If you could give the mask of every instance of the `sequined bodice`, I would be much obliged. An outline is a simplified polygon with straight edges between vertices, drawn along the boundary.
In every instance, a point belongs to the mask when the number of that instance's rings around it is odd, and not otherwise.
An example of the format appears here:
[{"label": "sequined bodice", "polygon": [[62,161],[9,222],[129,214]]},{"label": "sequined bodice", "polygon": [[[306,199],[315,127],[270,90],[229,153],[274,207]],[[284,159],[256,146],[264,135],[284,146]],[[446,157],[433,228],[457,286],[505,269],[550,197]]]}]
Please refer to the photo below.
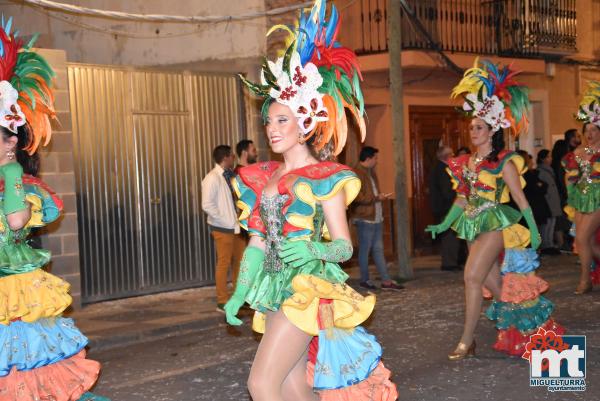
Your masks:
[{"label": "sequined bodice", "polygon": [[466,164],[463,168],[463,176],[469,188],[469,194],[467,198],[468,203],[465,209],[465,213],[468,217],[473,218],[486,210],[494,207],[499,204],[499,198],[502,193],[505,184],[502,179],[497,179],[497,186],[495,195],[495,202],[479,196],[476,185],[479,181],[479,173],[470,169]]},{"label": "sequined bodice", "polygon": [[575,159],[579,167],[579,171],[580,175],[576,185],[579,191],[583,194],[587,194],[590,190],[591,186],[595,183],[594,176],[594,170],[592,162],[580,156],[575,156]]},{"label": "sequined bodice", "polygon": [[[275,273],[280,271],[285,267],[278,255],[279,249],[285,239],[284,237],[283,228],[285,221],[285,217],[283,213],[283,207],[289,199],[288,195],[277,194],[273,196],[263,194],[260,201],[260,216],[266,228],[265,245],[265,254],[264,271]],[[324,218],[321,205],[316,205],[316,209],[313,221],[315,232],[312,234],[311,239],[320,239]]]},{"label": "sequined bodice", "polygon": [[282,211],[283,206],[290,196],[278,194],[273,196],[262,195],[260,203],[260,215],[266,228],[265,249],[265,258],[264,269],[269,272],[277,272],[283,269],[283,264],[277,255],[279,249],[284,241],[283,234],[283,225],[285,220]]}]

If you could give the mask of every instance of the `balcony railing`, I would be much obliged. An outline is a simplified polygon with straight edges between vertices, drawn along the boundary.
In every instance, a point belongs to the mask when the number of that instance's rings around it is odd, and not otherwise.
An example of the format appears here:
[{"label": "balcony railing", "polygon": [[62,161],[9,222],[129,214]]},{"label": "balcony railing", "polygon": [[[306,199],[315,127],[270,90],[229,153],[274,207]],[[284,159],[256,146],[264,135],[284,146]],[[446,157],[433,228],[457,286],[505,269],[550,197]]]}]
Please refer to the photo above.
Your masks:
[{"label": "balcony railing", "polygon": [[[426,50],[436,48],[449,52],[463,52],[490,55],[525,57],[543,57],[549,55],[566,55],[576,52],[576,30],[577,24],[575,0],[492,0],[488,1],[470,0],[406,0],[405,2],[414,14],[414,18],[402,10],[402,44],[404,49],[415,49]],[[386,52],[388,35],[386,23],[388,5],[386,0],[360,0],[362,35],[361,42],[356,47],[357,53],[369,53]],[[426,31],[427,36],[419,29],[418,24]]]}]

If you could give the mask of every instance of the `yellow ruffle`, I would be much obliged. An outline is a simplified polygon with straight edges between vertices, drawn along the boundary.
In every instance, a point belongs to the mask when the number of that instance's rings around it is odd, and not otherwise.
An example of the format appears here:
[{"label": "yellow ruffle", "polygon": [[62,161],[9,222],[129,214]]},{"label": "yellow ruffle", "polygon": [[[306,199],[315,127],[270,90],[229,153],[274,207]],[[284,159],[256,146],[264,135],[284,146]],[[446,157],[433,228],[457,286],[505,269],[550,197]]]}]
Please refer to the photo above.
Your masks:
[{"label": "yellow ruffle", "polygon": [[[349,329],[356,327],[367,319],[372,312],[375,304],[375,295],[362,296],[346,284],[332,283],[310,275],[297,275],[292,282],[292,286],[295,292],[292,296],[285,300],[281,308],[288,319],[296,326],[308,334],[315,336],[319,333],[318,313],[320,299],[331,299],[333,312],[333,326],[338,328]],[[253,330],[259,333],[265,333],[265,315],[256,311],[253,321]]]},{"label": "yellow ruffle", "polygon": [[68,293],[70,285],[65,281],[42,270],[38,269],[28,273],[12,275],[0,278],[0,324],[8,325],[11,320],[20,319],[26,322],[33,322],[39,319],[58,316],[71,304],[72,298]]},{"label": "yellow ruffle", "polygon": [[524,248],[528,246],[530,242],[530,231],[525,227],[519,224],[513,224],[502,231],[504,242],[505,248]]},{"label": "yellow ruffle", "polygon": [[[361,188],[361,182],[359,178],[354,175],[341,178],[335,183],[330,191],[324,195],[320,196],[314,193],[310,184],[302,182],[295,185],[294,190],[295,195],[304,203],[310,206],[315,211],[317,202],[325,201],[334,197],[340,190],[344,190],[345,200],[346,206],[349,206],[357,196]],[[314,231],[313,223],[314,213],[309,215],[290,213],[285,216],[289,223],[296,227],[306,228]],[[327,226],[324,222],[322,230],[322,235],[324,239],[329,240],[331,239]]]},{"label": "yellow ruffle", "polygon": [[496,199],[497,181],[502,175],[502,169],[506,162],[511,161],[514,163],[520,178],[521,188],[525,187],[526,183],[522,176],[527,169],[524,159],[518,153],[510,153],[501,161],[496,174],[495,172],[483,169],[479,173],[478,180],[487,186],[494,189],[491,191],[477,191],[477,194],[482,197],[491,201],[497,201],[501,203],[506,203],[510,201],[509,187],[505,185],[499,199]]},{"label": "yellow ruffle", "polygon": [[566,205],[563,209],[567,217],[570,221],[574,221],[576,212],[576,210],[573,206],[569,205]]},{"label": "yellow ruffle", "polygon": [[36,195],[27,194],[25,198],[30,204],[31,212],[31,216],[28,222],[25,227],[27,228],[34,227],[40,227],[46,225],[43,221],[42,203],[42,199]]}]

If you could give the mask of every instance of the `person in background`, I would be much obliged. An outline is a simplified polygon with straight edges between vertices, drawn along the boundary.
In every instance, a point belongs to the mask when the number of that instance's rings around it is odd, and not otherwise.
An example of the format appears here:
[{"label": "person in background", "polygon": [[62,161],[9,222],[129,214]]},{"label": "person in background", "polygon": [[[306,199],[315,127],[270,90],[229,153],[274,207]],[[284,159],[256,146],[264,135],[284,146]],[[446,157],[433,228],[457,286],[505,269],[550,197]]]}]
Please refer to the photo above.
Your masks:
[{"label": "person in background", "polygon": [[566,131],[565,131],[564,135],[564,139],[568,147],[568,152],[572,152],[580,146],[582,142],[582,138],[581,135],[577,129],[573,128]]},{"label": "person in background", "polygon": [[217,261],[215,272],[217,307],[217,311],[224,313],[224,306],[229,298],[227,287],[228,270],[231,268],[234,287],[237,280],[241,258],[246,244],[245,240],[240,234],[240,229],[234,204],[233,190],[231,180],[235,175],[233,171],[235,157],[229,145],[220,145],[213,149],[213,159],[216,165],[204,178],[202,182],[202,209],[208,216],[207,221],[215,244]]},{"label": "person in background", "polygon": [[391,193],[385,194],[380,192],[378,179],[374,169],[378,161],[378,149],[370,146],[366,146],[360,150],[359,163],[354,170],[361,181],[362,185],[359,193],[352,204],[352,219],[357,228],[359,247],[358,255],[361,279],[360,286],[367,289],[373,290],[378,288],[369,280],[369,254],[372,254],[377,269],[380,275],[382,289],[398,290],[403,288],[391,279],[388,272],[384,254],[383,239],[383,208],[382,201],[389,199],[392,195]]},{"label": "person in background", "polygon": [[468,147],[464,146],[464,147],[459,148],[456,153],[457,156],[459,156],[467,154],[467,155],[472,153]]},{"label": "person in background", "polygon": [[538,152],[537,159],[538,178],[546,184],[546,191],[545,198],[550,211],[550,215],[544,224],[541,225],[541,235],[542,239],[541,250],[541,254],[546,254],[555,255],[560,254],[560,250],[556,246],[554,238],[556,221],[563,213],[561,205],[560,197],[554,172],[551,166],[552,162],[550,151],[546,149],[543,149]]},{"label": "person in background", "polygon": [[238,163],[234,169],[235,175],[239,174],[239,170],[244,167],[252,164],[256,163],[258,159],[257,150],[252,140],[247,139],[243,139],[237,143],[236,148],[236,152],[238,159]]},{"label": "person in background", "polygon": [[[560,199],[561,208],[565,207],[567,203],[567,192],[565,182],[565,170],[561,163],[562,160],[569,151],[567,143],[563,138],[554,143],[551,154],[552,163],[551,165],[554,172]],[[556,243],[560,250],[567,252],[572,251],[572,238],[569,234],[571,223],[563,209],[562,214],[556,219],[555,230]]]},{"label": "person in background", "polygon": [[[438,148],[436,155],[438,159],[429,176],[429,198],[432,211],[436,224],[441,223],[453,204],[456,196],[455,192],[452,188],[452,183],[450,177],[446,171],[447,167],[448,159],[454,156],[451,148],[443,146]],[[441,270],[450,271],[459,270],[458,261],[460,242],[454,230],[449,229],[440,234],[441,252],[442,261],[441,266]]]},{"label": "person in background", "polygon": [[[523,175],[526,184],[523,190],[529,204],[535,206],[532,209],[535,221],[538,226],[544,225],[551,214],[550,210],[545,198],[547,188],[547,184],[540,180],[538,170],[534,166],[532,157],[526,150],[517,150],[517,153],[526,161],[527,170]],[[526,223],[523,219],[520,224]]]}]

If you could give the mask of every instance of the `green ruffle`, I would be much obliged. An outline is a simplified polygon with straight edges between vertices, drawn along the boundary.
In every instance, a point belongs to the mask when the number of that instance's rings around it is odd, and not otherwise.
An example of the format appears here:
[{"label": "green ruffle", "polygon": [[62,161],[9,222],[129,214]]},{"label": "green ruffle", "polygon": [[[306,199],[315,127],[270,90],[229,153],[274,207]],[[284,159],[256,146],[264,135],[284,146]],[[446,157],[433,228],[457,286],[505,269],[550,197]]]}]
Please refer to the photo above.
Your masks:
[{"label": "green ruffle", "polygon": [[518,304],[496,301],[492,303],[486,312],[486,316],[491,320],[495,320],[497,328],[501,330],[507,329],[514,326],[518,330],[522,332],[530,331],[544,324],[550,316],[554,308],[553,303],[541,295],[538,303],[530,307],[524,307]]},{"label": "green ruffle", "polygon": [[262,312],[269,310],[275,311],[278,310],[282,303],[293,294],[292,284],[292,279],[298,274],[312,275],[333,283],[342,283],[346,281],[348,276],[337,264],[333,263],[318,261],[313,261],[299,268],[285,267],[280,272],[267,272],[261,268],[257,274],[250,290],[245,299],[252,309]]},{"label": "green ruffle", "polygon": [[[521,218],[521,213],[509,206],[504,204],[499,204],[482,212],[474,218],[469,218],[464,212],[452,225],[452,229],[456,232],[458,237],[472,242],[480,233],[502,230],[511,226],[519,222]],[[479,203],[486,201],[482,199]]]},{"label": "green ruffle", "polygon": [[50,261],[51,255],[49,251],[41,249],[35,249],[23,242],[19,243],[11,244],[5,244],[0,247],[0,277],[10,276],[8,275],[27,273],[44,266]]},{"label": "green ruffle", "polygon": [[592,183],[587,186],[587,193],[584,194],[576,185],[571,186],[568,191],[568,204],[581,213],[591,213],[599,209],[600,209],[600,183]]}]

